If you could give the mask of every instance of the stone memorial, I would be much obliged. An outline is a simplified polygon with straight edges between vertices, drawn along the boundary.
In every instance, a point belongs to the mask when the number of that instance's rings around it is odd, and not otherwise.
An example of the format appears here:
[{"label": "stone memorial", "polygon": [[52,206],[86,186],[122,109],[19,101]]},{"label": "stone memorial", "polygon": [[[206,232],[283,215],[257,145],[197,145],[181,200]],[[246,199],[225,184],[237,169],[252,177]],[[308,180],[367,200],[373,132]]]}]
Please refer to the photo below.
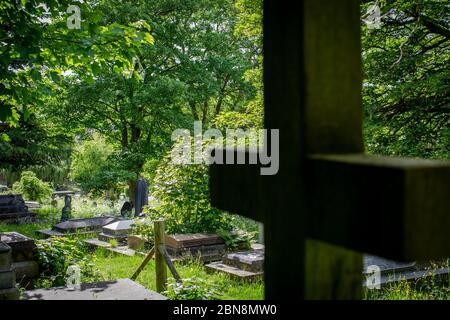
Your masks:
[{"label": "stone memorial", "polygon": [[65,221],[59,223],[54,225],[51,230],[40,230],[36,231],[37,234],[44,237],[59,236],[64,236],[72,234],[97,234],[101,232],[103,226],[119,220],[117,217],[105,216],[100,217],[86,218],[76,219],[72,219]]},{"label": "stone memorial", "polygon": [[13,222],[23,222],[32,220],[35,218],[36,214],[32,212],[28,211],[28,207],[26,206],[24,201],[21,195],[17,194],[12,194],[10,195],[0,195],[0,221]]},{"label": "stone memorial", "polygon": [[131,202],[127,201],[122,205],[120,212],[120,213],[122,217],[130,217],[132,214],[133,208],[133,204]]},{"label": "stone memorial", "polygon": [[4,232],[0,234],[0,241],[8,245],[11,249],[12,266],[16,274],[16,280],[22,287],[31,288],[32,280],[36,279],[39,275],[39,271],[37,249],[34,239],[25,236],[16,232]]},{"label": "stone memorial", "polygon": [[12,267],[11,248],[6,244],[0,241],[0,300],[15,300],[19,299],[19,291],[16,287],[16,281],[14,269]]},{"label": "stone memorial", "polygon": [[127,236],[131,233],[132,227],[134,223],[134,220],[120,220],[111,223],[102,227],[102,232],[97,236],[100,241],[108,242],[111,240],[116,240],[120,244],[127,244]]},{"label": "stone memorial", "polygon": [[148,203],[148,185],[145,179],[141,177],[137,181],[136,185],[135,202],[135,217],[137,217],[141,215],[143,207],[147,205]]},{"label": "stone memorial", "polygon": [[232,278],[236,280],[254,281],[255,280],[262,279],[263,275],[264,255],[264,250],[251,250],[239,252],[229,253],[224,254],[221,261],[212,262],[204,266],[207,272],[221,272],[227,274]]},{"label": "stone memorial", "polygon": [[199,233],[195,234],[184,234],[166,235],[165,241],[167,250],[173,259],[182,259],[190,256],[199,259],[204,262],[216,261],[221,259],[226,250],[225,242],[218,234],[210,234]]},{"label": "stone memorial", "polygon": [[65,221],[70,219],[71,217],[71,203],[72,199],[70,195],[68,194],[66,194],[64,199],[65,203],[64,207],[62,208],[61,221]]}]

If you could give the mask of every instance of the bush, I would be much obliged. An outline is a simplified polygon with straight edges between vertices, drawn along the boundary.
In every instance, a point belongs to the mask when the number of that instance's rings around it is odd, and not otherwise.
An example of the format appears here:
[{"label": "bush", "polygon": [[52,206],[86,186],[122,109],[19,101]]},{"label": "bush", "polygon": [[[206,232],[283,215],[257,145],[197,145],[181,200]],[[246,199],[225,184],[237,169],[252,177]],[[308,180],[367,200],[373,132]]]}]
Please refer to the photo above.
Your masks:
[{"label": "bush", "polygon": [[178,283],[172,277],[169,281],[168,288],[164,293],[169,299],[174,300],[217,300],[220,296],[218,286],[209,281],[196,277],[186,279],[182,279],[182,283]]},{"label": "bush", "polygon": [[17,181],[13,186],[13,191],[22,194],[25,199],[35,201],[41,201],[49,198],[52,193],[52,189],[49,184],[44,182],[38,178],[34,172],[29,171],[22,172],[20,181]]},{"label": "bush", "polygon": [[224,212],[212,207],[210,203],[209,192],[209,177],[207,165],[182,165],[169,163],[171,159],[169,154],[164,159],[157,169],[155,178],[152,186],[151,195],[156,199],[158,204],[154,207],[150,208],[147,207],[144,211],[152,222],[160,217],[166,220],[166,230],[168,234],[180,233],[215,232],[222,229],[228,230],[231,229],[230,222]]},{"label": "bush", "polygon": [[81,282],[92,282],[102,280],[101,276],[94,268],[82,247],[82,242],[79,240],[66,237],[54,237],[49,240],[42,241],[37,241],[36,243],[38,250],[39,265],[41,273],[41,277],[35,283],[36,286],[46,287],[63,286],[66,284],[66,275],[68,267],[72,265],[76,265],[80,267],[81,275]]}]

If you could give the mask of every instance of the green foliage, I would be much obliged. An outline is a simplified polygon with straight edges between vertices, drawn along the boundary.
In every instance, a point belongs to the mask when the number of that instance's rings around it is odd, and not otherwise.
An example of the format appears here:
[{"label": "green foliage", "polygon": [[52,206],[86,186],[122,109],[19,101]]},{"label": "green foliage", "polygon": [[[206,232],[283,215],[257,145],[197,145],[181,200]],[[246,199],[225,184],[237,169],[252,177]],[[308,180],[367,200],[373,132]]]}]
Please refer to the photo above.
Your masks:
[{"label": "green foliage", "polygon": [[132,232],[130,232],[134,235],[140,236],[141,237],[147,242],[153,243],[154,235],[154,228],[153,224],[149,218],[142,219],[144,220],[138,219],[136,220],[132,227]]},{"label": "green foliage", "polygon": [[226,215],[218,209],[212,207],[209,200],[208,169],[206,165],[179,165],[170,163],[171,158],[169,153],[164,159],[158,168],[152,186],[151,195],[157,199],[158,205],[152,208],[147,208],[147,212],[152,221],[157,218],[164,218],[166,221],[166,227],[167,233],[211,232],[214,232],[220,229],[229,229],[228,220]]},{"label": "green foliage", "polygon": [[167,286],[167,290],[162,293],[172,300],[215,300],[219,299],[220,295],[218,285],[211,283],[213,282],[196,277],[191,277],[193,278],[182,279],[182,283],[176,282],[173,278],[169,279],[169,282]]},{"label": "green foliage", "polygon": [[36,177],[35,173],[31,171],[23,171],[21,175],[21,179],[13,185],[13,191],[17,193],[21,193],[25,199],[35,201],[42,201],[49,198],[52,193],[52,189],[49,184],[44,182]]},{"label": "green foliage", "polygon": [[84,140],[81,144],[77,145],[72,156],[70,176],[75,182],[79,184],[82,190],[98,195],[104,191],[113,191],[109,194],[114,194],[114,191],[118,192],[118,188],[129,178],[129,174],[115,166],[115,153],[114,147],[98,134],[94,134],[90,140]]},{"label": "green foliage", "polygon": [[125,25],[114,23],[105,24],[97,1],[89,1],[75,2],[82,14],[81,29],[69,29],[66,24],[70,14],[65,12],[72,1],[64,0],[59,1],[49,0],[29,0],[25,1],[3,1],[0,6],[0,36],[4,49],[0,54],[0,121],[7,121],[12,125],[16,125],[20,117],[19,112],[23,112],[25,120],[35,108],[45,105],[48,97],[54,95],[54,90],[62,78],[65,70],[82,66],[86,81],[92,81],[94,75],[105,62],[112,59],[117,61],[116,71],[120,73],[131,64],[131,57],[141,46],[153,43],[153,37],[149,34],[150,26],[143,21],[130,21]]},{"label": "green foliage", "polygon": [[[449,120],[450,84],[448,73],[450,66],[450,56],[448,48],[450,44],[449,16],[450,4],[447,0],[389,1],[379,1],[382,16],[380,29],[368,29],[364,23],[362,29],[362,37],[364,72],[363,100],[366,114],[365,127],[366,146],[369,152],[390,155],[401,155],[419,157],[450,159],[450,124]],[[363,15],[374,1],[364,1],[360,9]]]},{"label": "green foliage", "polygon": [[228,249],[234,250],[235,249],[243,250],[247,250],[251,248],[251,241],[256,237],[256,232],[251,232],[240,229],[234,229],[230,231],[228,230],[218,230],[219,235],[223,238]]},{"label": "green foliage", "polygon": [[66,281],[66,273],[69,266],[76,265],[80,267],[81,275],[81,282],[91,282],[101,280],[101,276],[94,268],[87,254],[82,248],[82,242],[77,239],[72,239],[68,237],[54,237],[48,240],[43,240],[35,241],[38,249],[39,265],[41,273],[41,277],[37,281],[35,285],[48,287],[59,286],[64,286]]}]

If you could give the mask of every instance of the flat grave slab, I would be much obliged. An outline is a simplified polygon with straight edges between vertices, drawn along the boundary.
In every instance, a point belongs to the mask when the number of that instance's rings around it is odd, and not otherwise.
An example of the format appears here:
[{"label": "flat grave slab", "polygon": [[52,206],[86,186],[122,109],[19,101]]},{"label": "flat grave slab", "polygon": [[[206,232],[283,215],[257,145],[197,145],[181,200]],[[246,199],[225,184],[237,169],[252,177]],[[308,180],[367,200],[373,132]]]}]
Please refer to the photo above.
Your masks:
[{"label": "flat grave slab", "polygon": [[224,255],[222,260],[224,264],[236,267],[242,270],[254,272],[263,272],[264,262],[264,252],[259,250],[257,251],[247,251],[231,253],[228,253]]},{"label": "flat grave slab", "polygon": [[217,234],[212,234],[199,233],[195,234],[184,234],[166,235],[165,242],[166,240],[166,246],[176,249],[194,247],[210,245],[220,245],[225,243],[223,239]]},{"label": "flat grave slab", "polygon": [[120,219],[116,217],[106,216],[101,217],[86,218],[76,219],[71,219],[58,223],[53,226],[51,230],[40,230],[36,231],[37,234],[44,237],[55,236],[62,236],[70,234],[92,234],[99,233],[104,226]]},{"label": "flat grave slab", "polygon": [[45,289],[41,289],[29,291],[25,291],[22,299],[25,300],[166,300],[166,297],[153,291],[147,289],[141,285],[129,279],[117,279],[119,280],[106,281],[95,283],[85,284],[81,284],[80,289],[73,289],[65,287],[60,287]]},{"label": "flat grave slab", "polygon": [[128,248],[128,246],[122,246],[112,247],[110,243],[108,242],[94,238],[92,239],[88,239],[83,241],[88,245],[92,247],[98,247],[105,248],[105,249],[118,254],[122,254],[128,256],[134,256],[136,253],[136,251],[132,249]]},{"label": "flat grave slab", "polygon": [[209,264],[205,265],[205,270],[210,273],[219,272],[226,273],[231,278],[235,280],[254,281],[262,278],[264,272],[254,272],[243,270],[233,266],[231,266],[220,261],[216,261]]}]

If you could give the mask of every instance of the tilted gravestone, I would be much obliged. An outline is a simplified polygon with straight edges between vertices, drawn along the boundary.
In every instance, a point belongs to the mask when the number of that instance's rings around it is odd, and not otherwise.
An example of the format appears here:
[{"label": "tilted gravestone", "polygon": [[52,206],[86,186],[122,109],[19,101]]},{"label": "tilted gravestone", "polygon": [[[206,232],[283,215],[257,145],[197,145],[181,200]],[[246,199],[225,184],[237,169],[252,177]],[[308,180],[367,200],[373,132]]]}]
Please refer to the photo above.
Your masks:
[{"label": "tilted gravestone", "polygon": [[[211,200],[214,206],[264,222],[265,232],[265,282],[266,298],[314,299],[357,298],[362,297],[362,251],[398,261],[431,260],[450,256],[449,236],[450,224],[450,162],[404,159],[364,155],[362,128],[363,113],[361,95],[362,81],[360,19],[360,0],[302,0],[297,8],[287,8],[284,2],[264,1],[264,64],[265,128],[280,129],[279,154],[279,172],[274,176],[261,176],[259,165],[210,165]],[[232,156],[238,156],[234,150],[215,150]]]},{"label": "tilted gravestone", "polygon": [[134,207],[135,205],[135,217],[139,216],[142,212],[143,207],[147,205],[148,203],[148,185],[145,179],[141,177],[137,181],[136,185],[135,198],[135,202]]}]

